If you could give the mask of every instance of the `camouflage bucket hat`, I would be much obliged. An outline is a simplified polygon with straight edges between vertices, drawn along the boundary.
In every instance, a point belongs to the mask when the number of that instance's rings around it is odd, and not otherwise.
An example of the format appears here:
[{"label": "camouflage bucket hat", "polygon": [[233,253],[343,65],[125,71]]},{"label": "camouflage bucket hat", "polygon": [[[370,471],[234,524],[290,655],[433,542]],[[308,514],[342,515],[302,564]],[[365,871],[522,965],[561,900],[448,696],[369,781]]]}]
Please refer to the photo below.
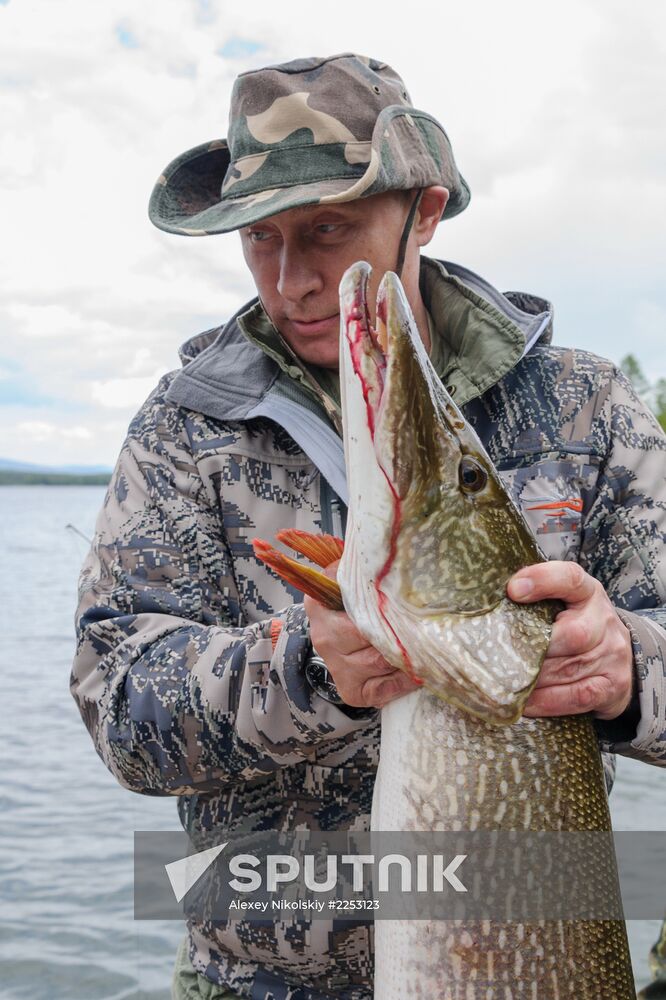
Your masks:
[{"label": "camouflage bucket hat", "polygon": [[173,160],[158,180],[151,195],[148,214],[155,225],[165,231],[193,236],[230,232],[296,206],[345,202],[386,191],[444,185],[450,192],[443,218],[453,217],[467,206],[471,193],[457,168],[446,132],[432,116],[413,108],[402,80],[387,64],[350,53],[326,58],[303,59],[242,74],[235,81],[231,99],[228,137],[198,146]]}]

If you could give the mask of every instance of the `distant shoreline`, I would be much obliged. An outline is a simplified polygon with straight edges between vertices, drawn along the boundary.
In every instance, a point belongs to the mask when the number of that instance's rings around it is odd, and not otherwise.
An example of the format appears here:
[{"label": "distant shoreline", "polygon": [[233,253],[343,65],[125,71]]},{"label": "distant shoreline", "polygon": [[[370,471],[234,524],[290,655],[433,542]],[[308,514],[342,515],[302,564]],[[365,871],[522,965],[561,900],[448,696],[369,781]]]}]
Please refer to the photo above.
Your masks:
[{"label": "distant shoreline", "polygon": [[81,474],[49,472],[26,472],[15,470],[0,470],[0,486],[24,485],[33,486],[40,486],[44,485],[55,486],[87,485],[91,486],[108,485],[111,477],[110,473]]}]

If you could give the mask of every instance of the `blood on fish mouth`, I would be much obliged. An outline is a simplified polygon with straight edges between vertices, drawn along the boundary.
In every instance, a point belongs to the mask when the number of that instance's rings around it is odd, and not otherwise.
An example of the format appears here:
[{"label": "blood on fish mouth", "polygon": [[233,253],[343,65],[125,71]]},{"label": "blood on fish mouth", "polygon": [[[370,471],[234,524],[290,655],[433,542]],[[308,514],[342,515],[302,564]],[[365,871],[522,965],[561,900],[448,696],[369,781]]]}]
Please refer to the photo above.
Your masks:
[{"label": "blood on fish mouth", "polygon": [[[388,314],[386,299],[382,286],[376,302],[377,329],[370,321],[367,299],[367,277],[357,287],[351,309],[345,316],[345,335],[348,342],[354,371],[360,382],[366,410],[368,428],[374,446],[377,426],[376,420],[384,390],[387,365],[388,338],[386,333]],[[415,674],[409,654],[386,615],[387,598],[381,588],[381,584],[391,570],[397,556],[397,543],[401,527],[402,505],[394,485],[377,457],[378,465],[390,491],[393,507],[393,517],[387,558],[373,582],[377,597],[378,608],[383,620],[393,636],[400,651],[407,674],[414,683],[420,686],[425,682]],[[369,353],[364,350],[364,335],[366,331],[374,349],[371,354],[376,380],[373,386],[364,375],[361,362],[363,355]]]}]

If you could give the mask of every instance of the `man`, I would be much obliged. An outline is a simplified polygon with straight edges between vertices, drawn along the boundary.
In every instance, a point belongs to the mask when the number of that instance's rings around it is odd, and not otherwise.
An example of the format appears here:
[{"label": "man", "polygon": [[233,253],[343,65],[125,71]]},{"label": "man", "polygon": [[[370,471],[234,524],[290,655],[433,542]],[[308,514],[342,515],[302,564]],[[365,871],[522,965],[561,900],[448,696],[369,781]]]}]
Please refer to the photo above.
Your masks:
[{"label": "man", "polygon": [[[101,757],[123,785],[141,793],[177,795],[180,818],[196,844],[213,830],[216,841],[256,830],[367,829],[378,743],[378,707],[410,690],[411,682],[388,665],[341,613],[329,613],[285,584],[255,559],[250,541],[285,527],[344,533],[344,479],[339,456],[338,283],[349,263],[369,260],[375,285],[387,269],[399,270],[420,331],[434,365],[474,425],[552,562],[521,571],[510,583],[510,597],[527,601],[556,596],[568,605],[558,620],[529,715],[594,712],[604,749],[665,763],[666,646],[663,554],[665,438],[613,366],[584,352],[552,348],[550,306],[532,295],[500,293],[464,268],[419,257],[440,222],[464,210],[470,197],[443,129],[432,117],[412,107],[403,83],[388,65],[348,55],[306,59],[241,75],[232,94],[228,140],[203,145],[173,160],[154,188],[149,214],[159,228],[190,236],[240,230],[242,249],[259,295],[222,328],[202,334],[185,345],[183,371],[166,376],[134,419],[113,477],[82,578],[72,690]],[[174,978],[174,996],[368,1000],[372,993],[371,925],[313,923],[300,919],[275,923],[191,923]]]}]

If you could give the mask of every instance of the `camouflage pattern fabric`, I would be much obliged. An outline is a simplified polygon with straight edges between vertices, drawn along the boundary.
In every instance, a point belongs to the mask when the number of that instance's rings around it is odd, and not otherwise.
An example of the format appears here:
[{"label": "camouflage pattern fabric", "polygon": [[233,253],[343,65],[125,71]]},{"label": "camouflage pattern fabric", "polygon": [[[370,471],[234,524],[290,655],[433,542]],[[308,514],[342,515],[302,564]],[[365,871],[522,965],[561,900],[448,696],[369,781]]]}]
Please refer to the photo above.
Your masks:
[{"label": "camouflage pattern fabric", "polygon": [[171,1000],[241,1000],[240,995],[222,986],[214,984],[196,972],[191,963],[189,956],[189,935],[186,935],[178,949],[172,983]]},{"label": "camouflage pattern fabric", "polygon": [[653,981],[638,994],[638,1000],[666,1000],[666,919],[662,924],[659,937],[651,949],[649,958]]},{"label": "camouflage pattern fabric", "polygon": [[235,82],[231,98],[228,138],[215,140],[185,152],[170,163],[155,184],[148,211],[153,224],[165,231],[192,236],[229,232],[296,206],[343,202],[387,191],[442,185],[450,189],[444,219],[463,211],[470,199],[469,189],[458,171],[448,137],[440,124],[431,116],[413,107],[403,81],[387,64],[351,53],[331,57],[303,59],[244,73]]},{"label": "camouflage pattern fabric", "polygon": [[[196,845],[254,830],[367,829],[378,750],[378,720],[375,712],[354,718],[310,689],[303,670],[311,649],[301,597],[253,556],[252,537],[270,538],[283,526],[319,531],[331,495],[316,468],[278,424],[268,420],[224,421],[165,400],[176,373],[164,378],[132,422],[97,523],[94,543],[82,572],[77,620],[78,646],[70,684],[99,756],[124,787],[144,794],[177,796],[180,819]],[[611,364],[587,352],[551,346],[546,337],[484,393],[466,402],[465,410],[549,557],[576,560],[603,583],[631,632],[637,675],[636,704],[621,719],[597,724],[602,747],[663,766],[666,762],[665,464],[666,438],[625,379]],[[266,924],[235,921],[190,925],[192,966],[206,979],[248,998],[371,1000],[372,992],[372,925],[318,922],[316,935],[305,918]],[[430,311],[455,385],[457,364],[446,314]],[[269,627],[274,616],[285,622],[273,652]],[[216,332],[195,339],[195,352],[214,341]],[[473,329],[462,340],[474,345]]]}]

